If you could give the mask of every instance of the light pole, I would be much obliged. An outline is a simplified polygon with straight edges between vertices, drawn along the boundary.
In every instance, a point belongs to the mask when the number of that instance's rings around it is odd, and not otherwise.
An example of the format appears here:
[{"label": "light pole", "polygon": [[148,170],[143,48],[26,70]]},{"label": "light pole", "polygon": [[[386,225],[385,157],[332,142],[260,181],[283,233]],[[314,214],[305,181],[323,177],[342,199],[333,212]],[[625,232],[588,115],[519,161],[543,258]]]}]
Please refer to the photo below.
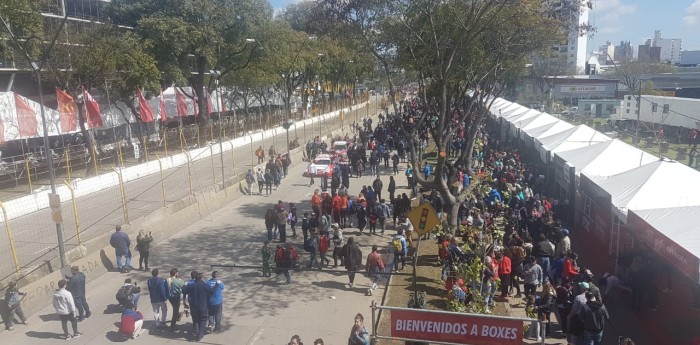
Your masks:
[{"label": "light pole", "polygon": [[[222,135],[223,121],[223,100],[221,100],[220,103],[219,115],[220,129],[219,143],[220,151],[221,175],[222,177],[222,189],[226,188],[225,184],[225,180],[223,150],[223,139]],[[216,89],[217,89],[219,98],[221,98],[221,91],[219,81],[220,83],[221,71],[219,70],[210,70],[210,74],[212,77],[216,77],[215,81]],[[232,163],[235,164],[235,162]]]},{"label": "light pole", "polygon": [[[53,163],[53,156],[50,147],[48,135],[48,125],[45,112],[43,94],[43,88],[41,80],[41,72],[44,65],[47,61],[46,57],[52,52],[59,35],[62,32],[67,20],[67,12],[64,10],[64,16],[58,29],[48,49],[40,61],[31,58],[28,53],[25,46],[21,45],[19,41],[12,31],[10,25],[4,18],[0,16],[0,20],[10,36],[12,40],[19,49],[30,64],[36,78],[39,95],[40,110],[43,132],[43,144],[49,168],[49,174],[51,190],[51,195],[49,195],[49,204],[52,210],[52,217],[55,223],[61,267],[62,268],[67,265],[65,251],[65,246],[62,231],[62,226],[60,214],[60,200],[56,192],[55,173]],[[33,36],[24,42],[27,44],[33,38],[40,38]],[[58,213],[54,213],[57,209]]]}]

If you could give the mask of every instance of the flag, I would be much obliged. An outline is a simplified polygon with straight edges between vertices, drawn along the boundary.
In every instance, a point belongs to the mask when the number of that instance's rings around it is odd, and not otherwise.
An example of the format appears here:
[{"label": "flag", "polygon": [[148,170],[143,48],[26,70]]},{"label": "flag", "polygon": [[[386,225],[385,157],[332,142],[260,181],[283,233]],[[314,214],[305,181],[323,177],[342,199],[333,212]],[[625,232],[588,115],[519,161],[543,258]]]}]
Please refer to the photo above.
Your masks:
[{"label": "flag", "polygon": [[57,88],[56,88],[59,116],[60,119],[61,133],[66,133],[77,130],[77,106],[72,97],[66,92]]},{"label": "flag", "polygon": [[185,96],[176,86],[175,89],[176,95],[177,115],[181,117],[186,117],[188,114],[188,108]]},{"label": "flag", "polygon": [[101,127],[103,126],[100,109],[98,102],[94,99],[88,91],[83,89],[85,105],[88,117],[88,125],[90,128]]},{"label": "flag", "polygon": [[142,93],[140,87],[137,94],[138,100],[139,110],[141,121],[145,123],[149,123],[154,121],[153,110],[145,99]]},{"label": "flag", "polygon": [[18,120],[18,124],[20,137],[38,136],[36,113],[19,95],[15,93],[15,101],[16,109]]},{"label": "flag", "polygon": [[160,111],[161,121],[165,122],[167,119],[166,107],[165,103],[165,99],[162,88],[161,87],[160,100]]}]

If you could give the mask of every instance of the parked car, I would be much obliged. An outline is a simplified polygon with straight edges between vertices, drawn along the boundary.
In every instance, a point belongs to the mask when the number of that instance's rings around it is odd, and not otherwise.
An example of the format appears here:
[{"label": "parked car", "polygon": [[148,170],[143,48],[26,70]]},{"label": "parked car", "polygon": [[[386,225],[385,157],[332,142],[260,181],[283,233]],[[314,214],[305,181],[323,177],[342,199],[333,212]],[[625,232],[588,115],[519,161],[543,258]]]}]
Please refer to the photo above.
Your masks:
[{"label": "parked car", "polygon": [[330,155],[326,154],[321,154],[316,157],[312,163],[310,163],[306,170],[303,174],[304,177],[311,177],[309,172],[312,164],[315,171],[314,177],[320,177],[322,176],[331,177],[334,169],[334,162]]},{"label": "parked car", "polygon": [[340,140],[336,140],[338,141],[334,141],[330,148],[328,150],[328,154],[333,158],[344,155],[347,153],[348,142]]}]

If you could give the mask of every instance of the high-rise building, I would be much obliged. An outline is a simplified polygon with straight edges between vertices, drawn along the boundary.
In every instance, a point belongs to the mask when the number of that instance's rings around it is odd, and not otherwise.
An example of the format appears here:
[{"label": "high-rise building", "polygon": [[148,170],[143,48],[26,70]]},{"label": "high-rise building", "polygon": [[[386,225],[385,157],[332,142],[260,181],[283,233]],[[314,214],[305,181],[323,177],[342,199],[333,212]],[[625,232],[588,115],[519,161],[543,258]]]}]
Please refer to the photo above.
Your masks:
[{"label": "high-rise building", "polygon": [[571,8],[563,5],[560,11],[566,11],[570,13],[560,13],[561,16],[569,16],[572,20],[572,24],[567,36],[567,41],[558,46],[554,47],[561,55],[566,57],[566,68],[568,73],[575,74],[584,74],[587,60],[587,48],[588,36],[584,32],[583,36],[580,31],[580,27],[588,24],[589,13],[591,4],[586,3],[578,8],[578,6]]},{"label": "high-rise building", "polygon": [[619,45],[615,47],[613,56],[615,61],[631,61],[633,58],[633,48],[631,45],[630,41],[621,41]]},{"label": "high-rise building", "polygon": [[677,64],[680,63],[681,57],[682,39],[666,39],[661,37],[661,31],[656,29],[654,37],[651,41],[651,46],[660,48],[660,61],[673,64]]},{"label": "high-rise building", "polygon": [[638,61],[643,62],[648,62],[652,63],[661,62],[661,47],[653,46],[652,40],[648,39],[644,45],[638,45]]},{"label": "high-rise building", "polygon": [[599,54],[599,61],[604,64],[610,64],[612,63],[615,56],[615,49],[616,47],[609,41],[607,41],[606,44],[599,47],[598,56]]}]

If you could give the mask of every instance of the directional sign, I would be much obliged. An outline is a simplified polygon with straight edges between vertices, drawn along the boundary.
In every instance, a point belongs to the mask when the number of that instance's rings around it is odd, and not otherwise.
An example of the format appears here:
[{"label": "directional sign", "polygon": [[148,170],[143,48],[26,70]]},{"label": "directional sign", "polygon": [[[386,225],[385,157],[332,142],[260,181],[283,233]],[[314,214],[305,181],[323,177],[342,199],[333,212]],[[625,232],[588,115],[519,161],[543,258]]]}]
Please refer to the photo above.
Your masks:
[{"label": "directional sign", "polygon": [[417,207],[408,212],[407,216],[412,224],[416,233],[421,236],[432,230],[436,226],[440,224],[438,217],[431,204],[426,201],[421,204]]}]

